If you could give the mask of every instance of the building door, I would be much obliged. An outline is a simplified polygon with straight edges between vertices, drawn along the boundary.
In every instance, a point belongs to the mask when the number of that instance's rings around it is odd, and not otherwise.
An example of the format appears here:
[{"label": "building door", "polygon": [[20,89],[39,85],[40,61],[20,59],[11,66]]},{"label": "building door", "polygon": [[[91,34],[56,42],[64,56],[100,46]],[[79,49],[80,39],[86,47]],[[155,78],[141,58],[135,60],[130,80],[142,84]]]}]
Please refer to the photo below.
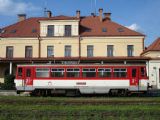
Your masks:
[{"label": "building door", "polygon": [[32,86],[33,84],[33,68],[27,68],[29,67],[25,68],[25,80],[24,78],[25,82],[24,80],[25,86],[25,87],[28,86]]},{"label": "building door", "polygon": [[138,86],[139,82],[138,84],[139,80],[138,75],[138,68],[136,67],[132,68],[131,69],[131,73],[130,82],[130,86]]}]

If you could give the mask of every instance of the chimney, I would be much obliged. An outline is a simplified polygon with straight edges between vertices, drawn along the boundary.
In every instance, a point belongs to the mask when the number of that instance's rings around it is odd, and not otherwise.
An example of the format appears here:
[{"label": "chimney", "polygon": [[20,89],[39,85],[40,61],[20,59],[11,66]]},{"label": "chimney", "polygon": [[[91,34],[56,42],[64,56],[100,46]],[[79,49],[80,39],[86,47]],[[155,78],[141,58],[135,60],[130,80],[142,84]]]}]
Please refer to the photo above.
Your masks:
[{"label": "chimney", "polygon": [[101,7],[99,10],[99,18],[102,23],[103,19],[103,15],[102,17],[103,11],[103,9]]},{"label": "chimney", "polygon": [[20,22],[26,19],[26,14],[18,14],[18,22]]},{"label": "chimney", "polygon": [[108,20],[111,20],[111,13],[104,13],[104,18]]},{"label": "chimney", "polygon": [[76,17],[79,18],[80,18],[80,10],[77,10],[76,13]]},{"label": "chimney", "polygon": [[52,17],[52,12],[48,10],[49,11],[45,11],[47,12],[47,17],[50,18]]},{"label": "chimney", "polygon": [[95,17],[95,14],[93,13],[90,14],[92,15],[90,16]]}]

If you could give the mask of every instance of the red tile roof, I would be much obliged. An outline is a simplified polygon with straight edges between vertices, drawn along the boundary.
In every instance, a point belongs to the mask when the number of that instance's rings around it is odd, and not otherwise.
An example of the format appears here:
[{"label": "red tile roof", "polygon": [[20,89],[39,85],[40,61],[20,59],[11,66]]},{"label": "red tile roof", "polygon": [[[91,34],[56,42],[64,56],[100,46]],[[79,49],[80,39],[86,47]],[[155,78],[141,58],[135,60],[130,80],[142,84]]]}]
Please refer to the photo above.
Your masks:
[{"label": "red tile roof", "polygon": [[[101,23],[98,16],[92,17],[94,16],[89,16],[87,17],[81,17],[80,20],[80,35],[83,36],[144,36],[144,35],[135,31],[129,29],[110,20],[104,20]],[[64,16],[60,15],[62,16],[57,16],[49,18],[45,17],[30,18],[20,22],[18,22],[14,24],[4,28],[2,29],[6,31],[4,32],[3,34],[2,32],[0,37],[36,37],[40,35],[40,22],[38,21],[45,20],[79,20],[79,19],[75,17]],[[102,29],[106,29],[106,32],[103,32]]]},{"label": "red tile roof", "polygon": [[160,37],[158,38],[145,50],[144,51],[142,54],[143,54],[150,51],[160,51]]},{"label": "red tile roof", "polygon": [[[135,31],[129,29],[110,20],[106,19],[102,20],[104,21],[102,23],[99,19],[99,16],[94,16],[96,17],[90,16],[89,17],[85,17],[81,19],[80,24],[80,29],[81,27],[80,32],[81,36],[144,36],[144,35]],[[102,29],[106,29],[106,32],[103,32]]]}]

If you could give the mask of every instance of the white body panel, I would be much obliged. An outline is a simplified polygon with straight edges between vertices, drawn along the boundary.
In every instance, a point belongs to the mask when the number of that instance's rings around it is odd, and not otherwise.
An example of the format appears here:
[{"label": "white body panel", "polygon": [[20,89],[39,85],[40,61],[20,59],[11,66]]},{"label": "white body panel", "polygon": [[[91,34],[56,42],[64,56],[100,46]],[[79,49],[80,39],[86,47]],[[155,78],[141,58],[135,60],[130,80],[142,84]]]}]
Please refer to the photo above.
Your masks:
[{"label": "white body panel", "polygon": [[21,90],[26,90],[33,91],[35,89],[79,89],[81,93],[108,93],[110,89],[127,89],[133,91],[141,90],[143,91],[147,90],[147,85],[148,81],[146,80],[141,79],[139,83],[139,87],[137,86],[130,86],[130,80],[111,80],[55,80],[49,80],[51,79],[45,80],[40,79],[37,79],[33,80],[33,86],[24,86],[24,81],[22,80],[15,80],[16,86],[18,90],[23,89]]},{"label": "white body panel", "polygon": [[34,80],[33,85],[34,86],[46,86],[51,87],[51,86],[56,88],[61,87],[59,88],[63,87],[67,87],[66,88],[82,86],[91,87],[120,87],[118,86],[123,87],[121,86],[125,87],[129,87],[129,80]]}]

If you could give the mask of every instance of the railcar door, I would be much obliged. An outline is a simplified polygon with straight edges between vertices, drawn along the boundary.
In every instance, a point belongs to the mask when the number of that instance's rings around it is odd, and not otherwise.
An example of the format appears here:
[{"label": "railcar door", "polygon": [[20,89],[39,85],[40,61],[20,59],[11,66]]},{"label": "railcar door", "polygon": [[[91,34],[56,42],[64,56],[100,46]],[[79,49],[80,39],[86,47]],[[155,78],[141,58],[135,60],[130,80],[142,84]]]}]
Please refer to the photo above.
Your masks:
[{"label": "railcar door", "polygon": [[26,89],[32,86],[33,86],[33,68],[31,67],[26,67],[25,70],[25,80],[24,78],[25,82],[24,80],[25,86]]},{"label": "railcar door", "polygon": [[133,67],[132,69],[131,67],[130,78],[130,84],[131,88],[133,86],[137,87],[135,86],[138,86],[139,82],[138,84],[139,81],[138,72],[138,67]]}]

